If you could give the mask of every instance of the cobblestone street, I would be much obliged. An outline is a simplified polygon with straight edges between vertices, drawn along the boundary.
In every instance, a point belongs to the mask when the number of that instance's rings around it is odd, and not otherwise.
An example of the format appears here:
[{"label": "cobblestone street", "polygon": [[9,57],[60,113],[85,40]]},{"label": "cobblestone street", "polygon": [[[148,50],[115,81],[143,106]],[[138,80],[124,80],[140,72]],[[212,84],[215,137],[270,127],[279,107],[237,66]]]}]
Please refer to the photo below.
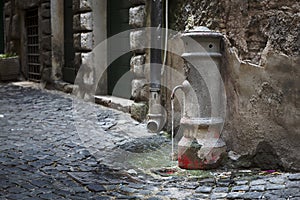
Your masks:
[{"label": "cobblestone street", "polygon": [[[153,135],[146,133],[144,125],[136,122],[127,114],[91,103],[85,103],[78,99],[73,100],[74,96],[59,92],[0,83],[0,136],[1,140],[0,151],[0,199],[28,199],[32,200],[41,199],[145,199],[153,200],[168,199],[288,199],[293,200],[300,199],[300,173],[262,173],[258,170],[231,170],[204,172],[190,172],[176,168],[173,175],[157,169],[160,165],[149,166],[157,161],[155,156],[161,156],[164,161],[168,159],[170,142],[168,138],[161,135]],[[90,129],[84,122],[93,124],[96,128]],[[85,118],[89,116],[93,118],[89,123]],[[77,106],[75,102],[80,102]],[[151,156],[147,157],[150,152]]]}]

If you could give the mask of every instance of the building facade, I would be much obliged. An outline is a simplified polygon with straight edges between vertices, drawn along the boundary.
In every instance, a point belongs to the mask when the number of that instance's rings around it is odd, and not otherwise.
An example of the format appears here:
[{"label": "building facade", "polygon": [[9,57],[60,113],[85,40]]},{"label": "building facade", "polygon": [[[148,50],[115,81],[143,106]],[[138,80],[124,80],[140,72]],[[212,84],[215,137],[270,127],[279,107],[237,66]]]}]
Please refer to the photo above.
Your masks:
[{"label": "building facade", "polygon": [[[169,10],[170,28],[180,32],[199,26],[205,26],[224,35],[223,62],[221,72],[227,96],[227,112],[222,137],[226,143],[228,150],[240,154],[240,163],[236,162],[237,166],[247,167],[258,166],[264,168],[272,167],[289,170],[300,170],[299,141],[300,137],[299,116],[299,73],[300,31],[299,2],[295,0],[247,1],[241,0],[229,1],[207,0],[196,1],[192,0],[169,0]],[[147,106],[155,104],[150,94],[148,85],[150,73],[150,53],[146,43],[150,36],[141,28],[151,26],[151,1],[140,0],[48,0],[0,0],[3,7],[3,25],[0,31],[0,51],[19,54],[24,79],[59,84],[62,88],[67,83],[81,84],[83,90],[78,92],[84,99],[93,99],[95,94],[116,96],[134,100],[131,111],[135,118],[144,119],[147,113]],[[185,67],[184,61],[180,56],[169,53],[166,64],[183,75]],[[168,114],[166,127],[170,129],[170,88],[162,88],[160,92],[160,101]],[[171,35],[168,48],[170,51],[185,52],[180,36]],[[162,77],[162,85],[172,82],[171,86],[180,85],[183,81],[167,70]],[[176,126],[180,126],[181,111],[178,103],[176,111]],[[115,40],[105,40],[121,32],[125,33]]]}]

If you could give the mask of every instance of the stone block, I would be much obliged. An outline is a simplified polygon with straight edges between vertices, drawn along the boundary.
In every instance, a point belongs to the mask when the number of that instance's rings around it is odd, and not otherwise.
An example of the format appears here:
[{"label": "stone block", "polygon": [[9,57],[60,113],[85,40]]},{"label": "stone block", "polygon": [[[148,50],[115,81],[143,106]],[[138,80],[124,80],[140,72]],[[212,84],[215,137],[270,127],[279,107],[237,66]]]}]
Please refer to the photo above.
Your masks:
[{"label": "stone block", "polygon": [[51,6],[50,5],[50,0],[42,2],[41,6],[43,10],[44,9],[49,9],[49,11]]},{"label": "stone block", "polygon": [[79,32],[80,30],[80,24],[81,26],[80,21],[80,14],[75,14],[77,15],[73,15],[73,31],[75,32]]},{"label": "stone block", "polygon": [[52,64],[52,59],[51,61],[52,55],[51,51],[44,51],[41,55],[41,57],[40,57],[42,65],[47,66],[51,66]]},{"label": "stone block", "polygon": [[45,19],[41,21],[40,29],[42,30],[42,34],[49,35],[51,34],[51,24],[50,19]]},{"label": "stone block", "polygon": [[136,31],[132,31],[130,34],[130,46],[131,50],[137,53],[144,53],[147,45],[148,40],[147,39],[147,35],[145,31],[143,30],[138,30]]},{"label": "stone block", "polygon": [[73,0],[73,3],[72,8],[75,13],[79,12],[80,4],[80,0]]},{"label": "stone block", "polygon": [[129,2],[133,5],[139,5],[146,4],[146,0],[129,0]]},{"label": "stone block", "polygon": [[146,12],[144,4],[139,6],[133,7],[129,9],[129,24],[134,27],[137,28],[143,27],[145,25],[146,17]]},{"label": "stone block", "polygon": [[29,9],[34,7],[38,7],[40,2],[41,1],[33,0],[25,0],[27,1],[21,0],[17,0],[16,2],[16,6],[21,9]]},{"label": "stone block", "polygon": [[132,57],[130,62],[132,73],[133,71],[134,77],[139,78],[145,78],[144,68],[145,60],[145,56],[143,55],[140,55]]},{"label": "stone block", "polygon": [[20,32],[21,34],[20,29],[19,21],[19,16],[20,15],[16,14],[13,16],[12,27],[11,33],[8,34],[11,34],[11,39],[20,39],[20,35],[21,37]]},{"label": "stone block", "polygon": [[82,65],[87,66],[90,68],[92,68],[92,59],[93,61],[92,57],[92,53],[81,53],[81,59]]},{"label": "stone block", "polygon": [[41,42],[41,47],[43,51],[51,51],[51,36],[49,35],[47,36],[43,36]]},{"label": "stone block", "polygon": [[41,74],[41,79],[45,81],[51,81],[51,75],[52,71],[51,67],[44,66],[44,67]]},{"label": "stone block", "polygon": [[80,10],[83,11],[88,11],[92,10],[92,0],[81,0],[80,3]]},{"label": "stone block", "polygon": [[92,30],[93,24],[93,20],[92,13],[88,12],[90,13],[86,13],[78,14],[74,15],[73,20],[73,28],[75,32],[90,31]]},{"label": "stone block", "polygon": [[75,53],[74,64],[75,69],[79,69],[82,63],[82,57],[81,53]]},{"label": "stone block", "polygon": [[88,12],[92,10],[92,1],[90,0],[74,0],[73,3],[73,9],[75,13],[79,13]]},{"label": "stone block", "polygon": [[132,96],[135,101],[147,101],[148,99],[149,94],[148,83],[146,79],[134,79],[132,82]]},{"label": "stone block", "polygon": [[42,18],[50,18],[51,16],[50,3],[43,3],[41,9],[41,14]]},{"label": "stone block", "polygon": [[93,22],[92,12],[91,14],[90,12],[88,13],[80,14],[80,26],[81,30],[92,30],[93,25],[92,21]]},{"label": "stone block", "polygon": [[3,9],[4,13],[5,17],[6,17],[10,16],[11,6],[11,2],[9,1],[10,2],[6,2],[4,5],[4,11]]},{"label": "stone block", "polygon": [[85,50],[92,50],[93,46],[93,35],[90,31],[89,33],[81,33],[81,48]]},{"label": "stone block", "polygon": [[76,51],[91,51],[93,47],[93,34],[90,32],[86,32],[88,33],[80,33],[74,34],[74,47]]},{"label": "stone block", "polygon": [[146,118],[148,111],[148,107],[146,103],[142,102],[138,103],[135,103],[131,105],[131,112],[130,110],[131,116],[132,118],[140,122],[144,121]]},{"label": "stone block", "polygon": [[73,36],[74,42],[74,47],[75,51],[80,51],[81,49],[81,33],[77,33],[73,35],[74,37]]}]

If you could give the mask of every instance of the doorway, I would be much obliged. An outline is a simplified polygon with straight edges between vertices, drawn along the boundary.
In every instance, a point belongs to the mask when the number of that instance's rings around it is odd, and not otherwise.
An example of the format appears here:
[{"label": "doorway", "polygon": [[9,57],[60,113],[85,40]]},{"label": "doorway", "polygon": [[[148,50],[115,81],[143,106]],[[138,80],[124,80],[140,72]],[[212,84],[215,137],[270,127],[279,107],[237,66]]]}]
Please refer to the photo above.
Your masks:
[{"label": "doorway", "polygon": [[[130,46],[129,31],[124,37],[118,37],[117,42],[108,40],[108,63],[112,62],[109,66],[107,70],[107,78],[108,94],[111,95],[120,97],[130,99],[131,95],[131,83],[133,76],[130,70],[130,60],[132,56],[132,52],[125,52],[124,49],[130,49],[129,46]],[[129,22],[129,12],[130,4],[128,0],[108,0],[107,3],[107,39],[121,32],[126,31],[130,29]],[[115,59],[114,58],[118,55],[123,55]]]},{"label": "doorway", "polygon": [[75,57],[75,53],[73,41],[73,7],[72,9],[73,4],[73,0],[64,0],[64,65],[62,69],[63,79],[65,81],[70,83],[74,83],[78,69],[75,69],[74,61]]}]

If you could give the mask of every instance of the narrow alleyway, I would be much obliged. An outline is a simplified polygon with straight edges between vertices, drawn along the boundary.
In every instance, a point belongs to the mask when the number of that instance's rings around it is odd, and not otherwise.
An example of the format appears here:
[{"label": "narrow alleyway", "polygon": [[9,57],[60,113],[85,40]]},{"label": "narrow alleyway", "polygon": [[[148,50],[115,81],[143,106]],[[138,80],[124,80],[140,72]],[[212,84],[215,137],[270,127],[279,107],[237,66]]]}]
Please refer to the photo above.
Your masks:
[{"label": "narrow alleyway", "polygon": [[[160,174],[146,166],[156,163],[153,167],[158,167],[160,162],[156,162],[155,158],[167,160],[170,140],[162,136],[145,133],[143,125],[131,120],[129,115],[90,103],[80,103],[80,116],[86,111],[86,116],[90,116],[92,111],[97,117],[94,119],[96,130],[86,129],[85,123],[86,119],[74,115],[73,96],[62,93],[0,83],[0,199],[75,199],[147,199],[152,200],[169,199],[288,199],[292,200],[300,199],[300,173],[274,173],[267,175],[263,175],[258,172],[249,170],[221,171],[190,173],[184,170],[173,175]],[[153,154],[161,158],[153,156],[147,157],[148,153],[157,149],[162,150]],[[136,160],[133,159],[141,153],[142,157]],[[97,126],[103,130],[97,133]]]}]

